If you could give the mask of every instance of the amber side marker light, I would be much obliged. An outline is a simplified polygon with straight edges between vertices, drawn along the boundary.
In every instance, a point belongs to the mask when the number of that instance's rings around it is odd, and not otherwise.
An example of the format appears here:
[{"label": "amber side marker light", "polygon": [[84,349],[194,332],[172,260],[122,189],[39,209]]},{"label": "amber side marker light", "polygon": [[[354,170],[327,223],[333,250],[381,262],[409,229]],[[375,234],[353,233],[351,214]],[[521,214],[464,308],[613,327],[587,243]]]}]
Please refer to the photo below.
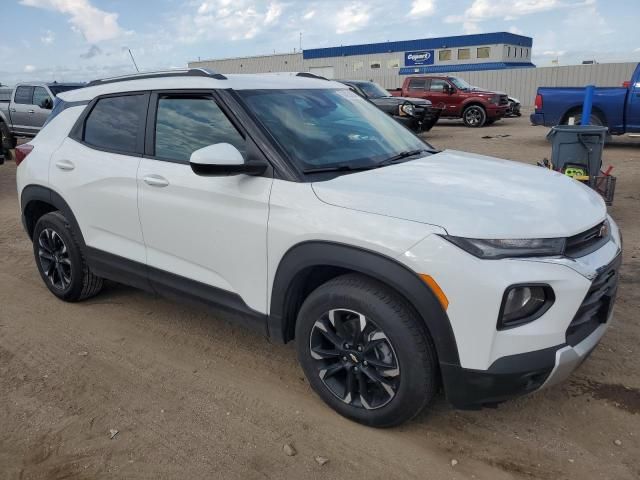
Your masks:
[{"label": "amber side marker light", "polygon": [[443,308],[446,312],[449,304],[448,298],[438,284],[430,275],[424,274],[419,274],[419,277],[430,287],[432,291],[435,295]]}]

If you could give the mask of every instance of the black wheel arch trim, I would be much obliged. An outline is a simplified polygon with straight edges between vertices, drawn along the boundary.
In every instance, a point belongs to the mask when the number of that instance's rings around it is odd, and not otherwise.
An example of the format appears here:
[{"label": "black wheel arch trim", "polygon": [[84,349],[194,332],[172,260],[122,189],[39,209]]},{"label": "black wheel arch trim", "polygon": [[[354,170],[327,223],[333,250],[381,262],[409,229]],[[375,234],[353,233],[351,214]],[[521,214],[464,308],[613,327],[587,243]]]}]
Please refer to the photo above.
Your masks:
[{"label": "black wheel arch trim", "polygon": [[286,342],[293,338],[292,329],[295,323],[295,315],[300,305],[295,303],[295,290],[306,270],[315,267],[334,267],[361,273],[381,281],[397,291],[410,303],[424,322],[434,342],[440,364],[460,365],[456,340],[448,316],[431,290],[419,277],[416,273],[393,258],[373,251],[345,244],[323,241],[308,241],[297,244],[289,249],[280,261],[274,278],[268,322],[269,336],[279,341]]},{"label": "black wheel arch trim", "polygon": [[20,204],[21,206],[23,226],[31,239],[35,225],[29,225],[26,217],[27,209],[30,203],[36,201],[40,201],[51,205],[61,212],[70,223],[77,235],[82,248],[86,248],[85,241],[78,223],[70,207],[61,195],[49,188],[39,185],[28,185],[22,189]]}]

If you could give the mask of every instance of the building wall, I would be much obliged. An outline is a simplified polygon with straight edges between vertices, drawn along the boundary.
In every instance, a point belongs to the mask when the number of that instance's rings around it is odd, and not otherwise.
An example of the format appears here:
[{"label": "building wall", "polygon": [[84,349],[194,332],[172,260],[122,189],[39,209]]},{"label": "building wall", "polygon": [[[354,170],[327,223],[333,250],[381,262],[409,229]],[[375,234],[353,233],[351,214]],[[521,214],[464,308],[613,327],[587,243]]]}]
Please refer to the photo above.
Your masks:
[{"label": "building wall", "polygon": [[287,54],[279,54],[260,56],[232,58],[212,60],[194,61],[188,63],[189,68],[208,68],[219,73],[258,73],[281,72],[290,72],[305,71],[302,61],[302,53],[291,53]]},{"label": "building wall", "polygon": [[484,87],[493,90],[506,92],[511,96],[518,98],[523,106],[532,107],[534,103],[537,88],[544,86],[554,87],[571,86],[577,87],[592,84],[599,86],[622,86],[623,82],[630,79],[638,63],[609,63],[605,64],[561,66],[547,67],[497,70],[488,71],[460,72],[451,74],[463,78],[473,85]]}]

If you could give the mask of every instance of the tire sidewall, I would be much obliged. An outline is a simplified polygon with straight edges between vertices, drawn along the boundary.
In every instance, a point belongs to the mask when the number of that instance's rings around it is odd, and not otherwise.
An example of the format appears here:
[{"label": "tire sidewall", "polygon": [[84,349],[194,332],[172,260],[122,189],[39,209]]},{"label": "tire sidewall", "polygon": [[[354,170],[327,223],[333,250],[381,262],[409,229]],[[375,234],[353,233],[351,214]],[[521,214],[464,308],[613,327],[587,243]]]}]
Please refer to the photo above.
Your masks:
[{"label": "tire sidewall", "polygon": [[[464,124],[468,127],[473,128],[477,128],[481,127],[485,124],[487,117],[486,112],[482,106],[476,105],[471,105],[466,107],[463,111],[463,115],[462,116]],[[480,111],[481,117],[480,121],[476,124],[469,123],[467,120],[467,113],[472,109]]]},{"label": "tire sidewall", "polygon": [[[40,218],[36,224],[33,234],[33,251],[37,267],[41,277],[47,287],[56,297],[66,301],[78,299],[82,292],[84,275],[83,260],[80,249],[71,232],[70,227],[63,215],[57,212],[53,212],[45,215]],[[42,231],[47,228],[52,229],[61,237],[67,248],[71,265],[71,284],[64,290],[60,290],[52,286],[42,267],[38,253],[39,249],[39,237]]]},{"label": "tire sidewall", "polygon": [[[429,365],[420,365],[418,360],[421,356],[412,333],[397,317],[397,312],[385,302],[361,289],[344,288],[339,292],[321,286],[307,298],[300,310],[296,326],[296,345],[299,361],[312,388],[326,403],[343,416],[369,426],[384,427],[394,426],[408,420],[420,412],[432,397],[434,386],[425,380],[425,374],[435,377],[436,369],[433,355]],[[350,406],[331,393],[319,377],[315,361],[311,358],[309,341],[312,328],[316,320],[332,308],[342,308],[356,311],[363,314],[383,330],[393,347],[400,369],[400,382],[395,396],[388,404],[380,408],[372,410]]]}]

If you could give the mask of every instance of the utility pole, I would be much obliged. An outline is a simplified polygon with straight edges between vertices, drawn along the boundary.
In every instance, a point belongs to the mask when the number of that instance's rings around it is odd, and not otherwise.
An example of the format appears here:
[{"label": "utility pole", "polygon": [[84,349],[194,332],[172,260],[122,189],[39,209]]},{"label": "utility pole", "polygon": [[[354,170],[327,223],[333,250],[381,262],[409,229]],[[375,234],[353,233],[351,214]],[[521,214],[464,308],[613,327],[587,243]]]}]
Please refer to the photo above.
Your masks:
[{"label": "utility pole", "polygon": [[302,35],[303,35],[301,31],[299,34],[299,50],[302,51]]}]

